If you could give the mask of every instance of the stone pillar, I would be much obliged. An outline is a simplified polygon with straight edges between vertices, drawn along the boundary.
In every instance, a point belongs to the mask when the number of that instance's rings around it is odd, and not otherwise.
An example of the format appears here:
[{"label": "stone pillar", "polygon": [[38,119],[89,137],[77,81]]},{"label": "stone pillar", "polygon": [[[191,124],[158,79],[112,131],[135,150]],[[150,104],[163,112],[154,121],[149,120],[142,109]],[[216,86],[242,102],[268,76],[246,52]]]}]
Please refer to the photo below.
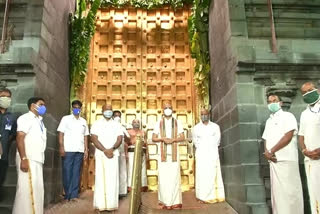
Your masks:
[{"label": "stone pillar", "polygon": [[[317,82],[320,76],[319,51],[316,47],[320,44],[320,30],[313,26],[305,24],[300,28],[285,21],[290,17],[295,17],[292,21],[298,23],[304,23],[308,20],[301,17],[311,17],[314,12],[310,9],[314,6],[319,6],[320,2],[304,1],[285,3],[281,1],[273,0],[276,30],[278,37],[278,53],[271,53],[271,33],[267,7],[267,1],[263,2],[256,0],[247,1],[243,0],[213,0],[210,9],[209,33],[211,73],[210,89],[213,120],[220,125],[222,133],[222,142],[220,151],[223,175],[226,192],[226,198],[233,208],[241,214],[250,214],[269,213],[271,204],[270,197],[269,165],[263,156],[263,144],[261,138],[266,120],[269,116],[266,99],[267,95],[271,93],[278,94],[283,100],[285,104],[285,109],[293,113],[299,122],[300,114],[306,105],[302,102],[302,98],[299,89],[302,83],[306,81],[313,81]],[[308,199],[305,179],[303,178],[305,205],[305,213],[308,213]],[[304,177],[303,164],[300,173]],[[281,13],[282,8],[286,8],[286,13]],[[315,21],[320,23],[320,18]],[[301,164],[303,159],[300,157]]]},{"label": "stone pillar", "polygon": [[[22,18],[24,24],[21,27],[18,22],[16,30],[19,36],[13,40],[8,52],[0,55],[0,78],[6,82],[8,87],[13,93],[13,105],[10,110],[19,115],[28,111],[26,102],[30,97],[35,96],[44,97],[47,107],[47,113],[44,117],[44,122],[47,129],[47,147],[45,155],[44,172],[45,206],[52,202],[57,201],[62,191],[61,166],[61,159],[58,154],[58,146],[56,134],[56,129],[63,115],[69,114],[69,63],[68,42],[69,28],[68,24],[69,18],[69,13],[73,12],[75,8],[75,0],[68,1],[62,0],[31,0],[25,1],[21,1],[13,2],[12,8],[19,8],[19,13],[13,13],[12,21]],[[0,200],[0,213],[11,213],[15,193],[16,177],[15,156],[16,151],[15,144],[11,146],[10,155],[10,166],[3,190],[6,197]]]}]

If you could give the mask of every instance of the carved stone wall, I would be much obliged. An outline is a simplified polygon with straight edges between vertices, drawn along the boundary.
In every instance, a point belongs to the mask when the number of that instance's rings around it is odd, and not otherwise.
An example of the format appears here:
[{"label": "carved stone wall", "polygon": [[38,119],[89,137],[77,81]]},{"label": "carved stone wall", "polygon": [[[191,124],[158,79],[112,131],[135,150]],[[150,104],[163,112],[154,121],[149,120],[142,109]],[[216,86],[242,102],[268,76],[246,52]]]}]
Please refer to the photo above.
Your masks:
[{"label": "carved stone wall", "polygon": [[[57,150],[57,145],[56,130],[59,122],[62,116],[69,113],[69,87],[68,32],[68,21],[69,13],[74,11],[75,7],[75,1],[55,0],[22,0],[20,1],[12,1],[12,8],[9,12],[9,18],[16,21],[23,20],[23,25],[16,25],[19,29],[19,37],[13,40],[8,52],[0,55],[0,78],[12,92],[12,104],[10,111],[18,115],[22,114],[28,111],[26,102],[30,97],[35,96],[43,97],[46,101],[47,109],[47,113],[44,117],[44,122],[48,130],[47,135],[48,138],[45,156],[44,171],[45,205],[58,200],[59,196],[62,192],[61,177],[61,162]],[[16,151],[15,144],[13,144],[10,151],[9,169],[4,186],[1,190],[4,196],[0,200],[0,214],[11,213],[13,203],[15,195],[15,188],[17,180],[15,162],[15,155]],[[0,8],[2,8],[4,1],[0,1]],[[19,8],[19,13],[14,9]]]},{"label": "carved stone wall", "polygon": [[[263,156],[263,146],[261,138],[265,123],[269,115],[266,98],[268,94],[274,93],[280,96],[284,103],[284,109],[293,113],[299,122],[300,114],[305,107],[299,89],[304,81],[311,81],[318,82],[320,75],[320,50],[316,47],[320,46],[319,31],[306,17],[312,17],[315,25],[318,21],[320,2],[309,0],[293,1],[273,0],[278,49],[278,53],[272,53],[271,48],[271,34],[267,6],[267,1],[253,0],[216,0],[211,2],[209,33],[211,64],[211,100],[213,120],[219,124],[222,132],[222,139],[220,153],[224,181],[226,192],[226,198],[233,208],[241,214],[250,214],[271,213],[269,165]],[[300,159],[301,166],[300,171],[303,179],[305,206],[305,213],[309,213],[308,200],[304,170],[302,162],[303,158],[300,153]]]}]

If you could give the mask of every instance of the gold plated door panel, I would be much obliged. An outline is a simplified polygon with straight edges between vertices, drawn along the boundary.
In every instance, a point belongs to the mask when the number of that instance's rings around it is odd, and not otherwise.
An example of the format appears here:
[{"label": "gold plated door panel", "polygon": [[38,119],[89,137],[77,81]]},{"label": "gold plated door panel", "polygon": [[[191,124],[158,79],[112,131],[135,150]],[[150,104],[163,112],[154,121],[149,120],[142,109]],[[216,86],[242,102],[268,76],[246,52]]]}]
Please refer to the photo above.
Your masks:
[{"label": "gold plated door panel", "polygon": [[[187,21],[189,14],[189,8],[179,9],[175,11],[169,8],[162,8],[157,10],[143,11],[142,29],[142,102],[142,121],[145,129],[148,134],[148,139],[151,139],[154,126],[157,120],[161,119],[163,103],[170,102],[175,110],[175,115],[182,123],[187,138],[189,135],[189,131],[193,122],[193,105],[192,66],[189,50]],[[180,145],[181,161],[181,178],[183,190],[188,190],[194,186],[193,164],[194,160],[192,155],[188,155],[188,143],[184,143]],[[150,167],[147,171],[149,189],[153,190],[157,190],[157,181],[158,169],[157,162],[159,155],[159,150],[158,145],[149,141],[149,163]]]},{"label": "gold plated door panel", "polygon": [[[190,56],[188,39],[187,20],[190,13],[190,8],[186,8],[175,10],[168,8],[162,8],[155,10],[144,10],[133,8],[116,9],[112,8],[99,10],[97,17],[97,29],[92,42],[89,70],[84,95],[88,122],[91,124],[102,115],[101,108],[103,104],[111,103],[114,110],[120,110],[123,114],[121,123],[128,124],[135,118],[140,119],[149,139],[149,168],[147,172],[149,188],[157,191],[157,162],[159,151],[157,145],[151,142],[152,131],[156,121],[162,117],[162,107],[164,102],[171,102],[174,110],[174,116],[182,122],[186,137],[189,137],[191,128],[194,123],[194,116],[196,103],[193,81],[193,62]],[[194,187],[194,161],[192,144],[188,140],[179,146],[181,166],[181,178],[183,191]],[[92,164],[89,164],[89,174],[86,179],[92,182],[93,173]]]}]

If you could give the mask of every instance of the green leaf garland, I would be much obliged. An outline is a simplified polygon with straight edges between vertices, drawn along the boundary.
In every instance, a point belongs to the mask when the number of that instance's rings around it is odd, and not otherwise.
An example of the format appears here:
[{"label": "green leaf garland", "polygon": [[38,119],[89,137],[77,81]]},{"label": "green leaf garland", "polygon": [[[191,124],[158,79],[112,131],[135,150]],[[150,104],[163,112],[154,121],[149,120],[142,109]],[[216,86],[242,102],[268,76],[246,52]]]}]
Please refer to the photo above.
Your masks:
[{"label": "green leaf garland", "polygon": [[[197,89],[200,100],[206,107],[209,103],[209,86],[210,64],[208,41],[209,8],[211,0],[79,0],[78,5],[78,10],[75,16],[72,17],[71,28],[70,55],[70,60],[71,98],[75,98],[76,90],[83,85],[86,76],[90,53],[90,43],[95,31],[96,14],[99,8],[113,7],[120,8],[131,5],[132,7],[146,9],[152,9],[168,5],[175,9],[183,7],[186,4],[192,4],[192,14],[188,20],[188,30],[191,54],[191,57],[195,59],[194,82]],[[82,15],[90,5],[90,9],[86,16]]]},{"label": "green leaf garland", "polygon": [[80,0],[78,3],[78,10],[75,15],[71,19],[71,25],[70,52],[69,50],[70,58],[70,69],[71,91],[71,99],[75,98],[76,90],[81,86],[82,86],[85,80],[87,70],[87,66],[89,61],[90,50],[90,46],[91,40],[95,32],[95,28],[96,14],[101,4],[100,0],[95,0],[90,4],[91,6],[86,16],[83,15],[87,7],[87,4],[85,0]]}]

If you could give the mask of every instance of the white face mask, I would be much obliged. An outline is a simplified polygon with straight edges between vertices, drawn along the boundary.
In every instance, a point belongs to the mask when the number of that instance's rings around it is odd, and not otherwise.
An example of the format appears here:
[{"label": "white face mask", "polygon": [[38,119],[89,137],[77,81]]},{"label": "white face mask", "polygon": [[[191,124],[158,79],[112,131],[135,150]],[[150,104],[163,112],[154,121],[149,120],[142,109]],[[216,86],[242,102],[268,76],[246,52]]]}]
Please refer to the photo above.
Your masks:
[{"label": "white face mask", "polygon": [[108,118],[108,119],[112,117],[113,113],[113,111],[111,110],[107,110],[103,112],[104,117]]},{"label": "white face mask", "polygon": [[121,118],[117,116],[118,117],[114,117],[114,121],[120,123],[121,122]]},{"label": "white face mask", "polygon": [[11,98],[9,97],[0,97],[0,107],[6,109],[10,107],[11,103]]},{"label": "white face mask", "polygon": [[172,114],[172,109],[166,108],[164,111],[165,116],[171,116]]}]

